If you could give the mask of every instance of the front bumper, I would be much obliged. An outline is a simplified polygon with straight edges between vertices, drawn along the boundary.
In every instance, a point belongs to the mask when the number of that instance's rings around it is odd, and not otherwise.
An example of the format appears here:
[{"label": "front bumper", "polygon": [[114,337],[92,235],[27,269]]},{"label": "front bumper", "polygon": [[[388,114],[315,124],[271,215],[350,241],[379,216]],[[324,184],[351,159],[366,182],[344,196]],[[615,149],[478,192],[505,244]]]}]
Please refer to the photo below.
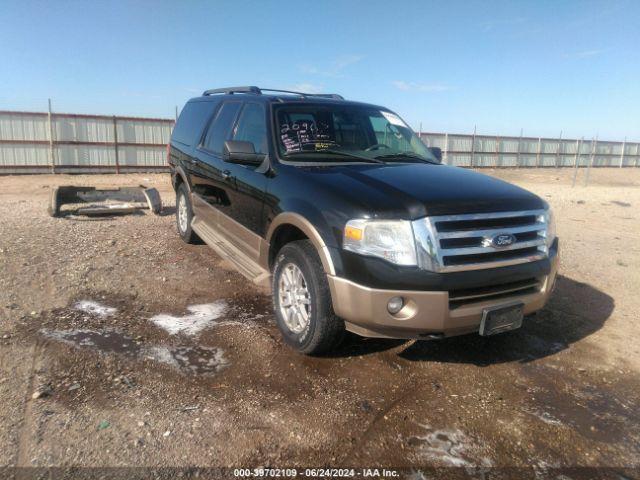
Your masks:
[{"label": "front bumper", "polygon": [[[552,257],[550,272],[542,279],[540,288],[536,292],[522,293],[481,300],[452,308],[449,301],[449,293],[445,291],[427,291],[382,289],[370,288],[340,277],[328,275],[328,281],[332,296],[334,312],[344,320],[347,330],[360,335],[370,337],[397,338],[434,338],[464,334],[478,331],[484,309],[510,303],[517,299],[524,304],[524,315],[530,314],[542,308],[546,303],[552,291],[556,279],[559,261],[559,255]],[[387,303],[393,296],[402,296],[405,300],[405,306],[398,314],[392,315],[387,311]]]}]

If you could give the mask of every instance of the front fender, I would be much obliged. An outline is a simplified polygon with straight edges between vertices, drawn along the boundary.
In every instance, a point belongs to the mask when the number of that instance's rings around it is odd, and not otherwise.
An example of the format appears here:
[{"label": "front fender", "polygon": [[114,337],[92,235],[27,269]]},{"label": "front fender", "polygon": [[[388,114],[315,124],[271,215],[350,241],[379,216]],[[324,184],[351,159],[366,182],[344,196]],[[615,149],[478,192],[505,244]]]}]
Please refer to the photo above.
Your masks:
[{"label": "front fender", "polygon": [[335,226],[340,224],[342,219],[336,218],[332,219],[331,215],[327,216],[327,212],[335,211],[330,205],[324,202],[322,204],[328,207],[322,210],[310,201],[299,197],[289,197],[281,201],[272,211],[277,214],[268,222],[266,240],[270,245],[272,236],[279,226],[288,223],[300,229],[311,241],[317,249],[325,271],[328,275],[335,275],[342,271],[341,247],[338,243],[337,238],[341,238],[342,234],[340,228]]},{"label": "front fender", "polygon": [[335,263],[332,252],[336,248],[329,243],[332,236],[328,225],[318,210],[313,208],[306,208],[304,212],[288,210],[277,214],[270,223],[268,227],[265,240],[268,245],[270,245],[273,237],[278,228],[283,225],[292,225],[301,230],[310,240],[317,250],[325,272],[330,275],[335,275],[336,272]]}]

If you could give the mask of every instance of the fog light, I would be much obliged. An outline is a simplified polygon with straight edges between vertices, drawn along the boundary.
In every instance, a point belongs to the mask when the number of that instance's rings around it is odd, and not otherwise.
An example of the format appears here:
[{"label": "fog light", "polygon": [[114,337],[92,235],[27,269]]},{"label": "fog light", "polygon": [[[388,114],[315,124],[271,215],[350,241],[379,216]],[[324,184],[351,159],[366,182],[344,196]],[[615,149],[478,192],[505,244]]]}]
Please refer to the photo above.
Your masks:
[{"label": "fog light", "polygon": [[404,304],[404,300],[402,297],[396,296],[397,297],[392,297],[388,302],[387,307],[388,311],[392,314],[396,314],[403,308]]}]

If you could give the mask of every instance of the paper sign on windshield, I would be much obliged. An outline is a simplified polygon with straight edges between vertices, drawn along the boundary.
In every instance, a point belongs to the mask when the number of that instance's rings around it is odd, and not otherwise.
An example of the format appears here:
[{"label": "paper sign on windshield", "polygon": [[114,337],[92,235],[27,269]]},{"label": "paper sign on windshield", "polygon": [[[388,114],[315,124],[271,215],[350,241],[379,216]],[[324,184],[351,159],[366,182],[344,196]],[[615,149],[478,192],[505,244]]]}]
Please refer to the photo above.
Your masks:
[{"label": "paper sign on windshield", "polygon": [[404,128],[408,128],[406,124],[396,115],[392,113],[383,111],[381,111],[382,114],[391,124],[403,127]]}]

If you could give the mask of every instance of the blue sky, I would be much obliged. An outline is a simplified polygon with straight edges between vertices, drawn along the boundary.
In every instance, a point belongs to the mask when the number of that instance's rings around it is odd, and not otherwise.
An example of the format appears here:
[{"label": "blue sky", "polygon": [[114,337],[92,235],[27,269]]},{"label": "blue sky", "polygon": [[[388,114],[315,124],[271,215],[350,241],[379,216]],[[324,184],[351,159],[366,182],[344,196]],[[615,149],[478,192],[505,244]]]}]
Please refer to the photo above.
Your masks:
[{"label": "blue sky", "polygon": [[562,129],[564,138],[599,135],[601,139],[640,140],[640,1],[402,1],[206,2],[186,1],[40,2],[3,0],[0,11],[0,109],[44,110],[49,96],[56,111],[170,117],[189,98],[207,88],[240,84],[340,93],[348,98],[385,105],[397,112],[416,129],[421,121],[424,131],[471,132],[476,124],[479,134],[515,134],[557,136]]}]

